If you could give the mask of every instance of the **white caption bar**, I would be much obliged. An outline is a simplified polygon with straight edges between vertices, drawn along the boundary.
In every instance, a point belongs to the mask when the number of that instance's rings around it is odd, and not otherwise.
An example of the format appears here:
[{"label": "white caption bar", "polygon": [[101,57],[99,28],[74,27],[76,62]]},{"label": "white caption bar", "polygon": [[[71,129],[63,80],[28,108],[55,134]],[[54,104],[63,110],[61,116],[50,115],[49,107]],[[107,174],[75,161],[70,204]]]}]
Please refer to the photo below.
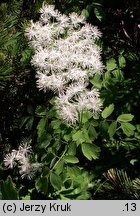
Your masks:
[{"label": "white caption bar", "polygon": [[76,201],[74,200],[70,201],[46,200],[33,200],[29,201],[15,200],[1,200],[0,203],[0,216],[8,216],[6,215],[13,216],[41,216],[39,215],[46,216],[95,216],[101,216],[105,215],[110,216],[140,216],[140,201],[136,200],[94,200]]}]

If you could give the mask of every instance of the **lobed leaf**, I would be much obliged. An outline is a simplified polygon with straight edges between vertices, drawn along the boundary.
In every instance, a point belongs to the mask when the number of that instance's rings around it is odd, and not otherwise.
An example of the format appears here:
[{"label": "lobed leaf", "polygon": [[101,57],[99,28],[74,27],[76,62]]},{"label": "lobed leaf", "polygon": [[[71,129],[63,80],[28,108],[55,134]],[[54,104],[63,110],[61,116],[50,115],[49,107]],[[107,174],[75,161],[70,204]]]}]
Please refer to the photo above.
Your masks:
[{"label": "lobed leaf", "polygon": [[66,155],[64,158],[64,159],[67,163],[71,163],[74,164],[79,162],[78,158],[74,156],[70,155]]},{"label": "lobed leaf", "polygon": [[104,119],[111,115],[112,111],[113,113],[114,108],[114,104],[111,104],[103,110],[101,114],[101,115]]},{"label": "lobed leaf", "polygon": [[127,122],[132,121],[132,120],[134,117],[134,115],[130,114],[123,114],[119,116],[118,115],[117,121],[120,122]]},{"label": "lobed leaf", "polygon": [[100,147],[99,147],[94,144],[90,144],[86,143],[88,144],[82,144],[82,151],[85,157],[89,160],[95,159],[93,160],[95,160],[99,158]]}]

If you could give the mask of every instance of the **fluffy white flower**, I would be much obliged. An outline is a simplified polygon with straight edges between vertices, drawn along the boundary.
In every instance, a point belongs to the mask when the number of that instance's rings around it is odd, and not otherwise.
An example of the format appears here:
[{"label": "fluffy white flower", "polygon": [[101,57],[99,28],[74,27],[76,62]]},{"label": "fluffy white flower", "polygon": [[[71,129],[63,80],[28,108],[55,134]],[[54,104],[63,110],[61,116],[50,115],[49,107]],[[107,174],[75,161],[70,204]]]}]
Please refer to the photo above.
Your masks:
[{"label": "fluffy white flower", "polygon": [[[79,111],[82,111],[82,109],[90,110],[91,111],[95,114],[98,114],[101,110],[102,106],[101,101],[99,95],[99,91],[95,89],[94,89],[90,91],[88,90],[84,90],[86,91],[82,93],[78,99],[77,107]],[[84,104],[83,102],[84,100]]]},{"label": "fluffy white flower", "polygon": [[44,90],[45,93],[47,89],[48,78],[47,75],[41,72],[37,72],[36,79],[37,77],[37,86],[39,89],[40,90]]},{"label": "fluffy white flower", "polygon": [[31,19],[30,26],[31,27],[27,27],[25,31],[25,35],[30,39],[28,40],[36,40],[39,34],[39,32],[42,27],[42,23],[40,22],[38,22],[34,23]]},{"label": "fluffy white flower", "polygon": [[28,177],[26,178],[30,179],[34,176],[36,172],[42,165],[39,163],[31,163],[29,160],[29,154],[31,153],[31,149],[30,142],[26,140],[23,140],[19,146],[18,150],[12,150],[11,153],[6,154],[6,156],[4,158],[4,165],[8,168],[14,169],[12,168],[17,165],[19,169],[19,173],[20,173],[22,178]]},{"label": "fluffy white flower", "polygon": [[[18,152],[26,157],[30,152],[31,154],[32,149],[31,151],[31,146],[29,142],[30,141],[25,140],[24,141],[23,140],[19,146],[18,151]],[[16,157],[17,157],[17,156],[16,155]]]},{"label": "fluffy white flower", "polygon": [[24,159],[20,161],[19,169],[20,168],[19,174],[20,173],[21,174],[25,174],[26,172],[27,176],[29,174],[31,165],[30,164],[29,159],[24,157]]},{"label": "fluffy white flower", "polygon": [[85,38],[91,39],[95,39],[93,40],[98,39],[100,38],[102,34],[101,33],[98,29],[97,27],[93,26],[90,24],[86,23],[85,26],[82,27],[80,31],[82,36]]},{"label": "fluffy white flower", "polygon": [[72,24],[74,27],[78,27],[80,23],[81,24],[85,23],[85,18],[83,16],[79,16],[79,15],[73,12],[73,14],[72,12],[69,16],[71,20]]},{"label": "fluffy white flower", "polygon": [[66,94],[62,91],[59,95],[58,97],[57,95],[55,102],[56,100],[57,107],[59,107],[63,106],[63,105],[68,103],[70,99],[68,94]]},{"label": "fluffy white flower", "polygon": [[45,92],[47,88],[54,91],[54,92],[58,91],[56,92],[61,92],[63,90],[65,82],[65,79],[61,76],[53,74],[49,76],[45,75],[46,74],[40,73],[38,72],[36,77],[38,78],[37,81],[37,85],[40,90],[44,89]]},{"label": "fluffy white flower", "polygon": [[21,176],[21,178],[26,178],[30,180],[34,177],[36,172],[42,167],[42,165],[38,163],[32,163],[32,164],[27,162],[26,164],[22,164],[20,167],[20,171],[19,172]]},{"label": "fluffy white flower", "polygon": [[69,17],[63,14],[63,15],[57,17],[57,21],[60,22],[59,26],[62,26],[64,28],[68,28],[70,25],[70,21]]},{"label": "fluffy white flower", "polygon": [[48,52],[45,51],[47,50],[42,49],[38,49],[40,50],[37,50],[31,61],[32,64],[37,67],[41,69],[42,70],[46,69],[46,60],[49,56]]},{"label": "fluffy white flower", "polygon": [[69,124],[75,124],[77,119],[78,119],[78,113],[76,107],[77,106],[73,103],[68,103],[70,102],[66,103],[59,107],[58,105],[57,108],[61,117],[62,117],[62,119]]},{"label": "fluffy white flower", "polygon": [[74,96],[78,95],[79,93],[84,91],[86,86],[87,85],[83,82],[77,82],[70,84],[66,89],[66,94],[70,99]]},{"label": "fluffy white flower", "polygon": [[48,16],[48,18],[55,17],[57,17],[59,14],[57,10],[54,10],[55,6],[53,5],[47,5],[47,7],[44,3],[41,9],[40,8],[40,13],[43,15]]},{"label": "fluffy white flower", "polygon": [[87,75],[87,71],[86,70],[82,70],[78,68],[74,67],[76,68],[73,68],[69,69],[67,78],[70,80],[81,81],[79,80],[84,81],[86,79]]},{"label": "fluffy white flower", "polygon": [[44,40],[45,41],[49,44],[49,42],[53,40],[53,33],[52,29],[53,31],[53,26],[48,25],[44,25],[43,27],[42,25],[41,31],[38,35],[37,41],[38,39],[38,41],[42,41],[42,45],[45,45],[46,45],[46,43],[44,44]]},{"label": "fluffy white flower", "polygon": [[56,107],[59,114],[67,123],[75,123],[78,117],[78,113],[84,109],[86,110],[90,110],[94,113],[97,113],[101,111],[101,104],[99,92],[96,90],[88,91],[87,87],[89,83],[89,78],[98,72],[99,74],[103,69],[103,65],[101,59],[101,49],[96,45],[95,41],[101,37],[101,33],[98,28],[90,24],[86,23],[85,18],[75,13],[72,13],[67,16],[58,12],[53,5],[48,5],[44,4],[40,10],[41,16],[40,21],[35,23],[31,22],[31,26],[27,29],[25,33],[29,40],[31,45],[36,50],[31,62],[37,69],[37,87],[45,92],[48,88],[57,94],[56,99]]},{"label": "fluffy white flower", "polygon": [[6,154],[5,158],[4,159],[4,165],[7,167],[11,169],[15,166],[16,162],[15,159],[16,161],[16,151],[12,151],[11,153]]}]

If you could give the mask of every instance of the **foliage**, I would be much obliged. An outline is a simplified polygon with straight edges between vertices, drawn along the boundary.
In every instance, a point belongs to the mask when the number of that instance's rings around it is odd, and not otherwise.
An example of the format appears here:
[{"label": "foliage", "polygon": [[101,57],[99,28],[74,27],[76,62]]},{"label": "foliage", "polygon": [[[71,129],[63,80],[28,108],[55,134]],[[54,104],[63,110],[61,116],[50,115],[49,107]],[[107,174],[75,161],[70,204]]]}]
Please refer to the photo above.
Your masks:
[{"label": "foliage", "polygon": [[[0,111],[1,115],[0,122],[0,146],[1,150],[0,183],[0,198],[3,199],[140,199],[140,180],[139,168],[140,162],[139,158],[140,148],[140,122],[139,111],[140,97],[139,84],[140,80],[139,71],[140,66],[139,61],[139,57],[140,53],[138,49],[140,43],[139,38],[139,18],[138,1],[122,0],[123,1],[99,0],[94,1],[68,0],[55,1],[49,0],[45,2],[52,4],[63,13],[67,14],[73,12],[82,13],[91,24],[98,26],[103,34],[103,36],[98,43],[102,48],[102,57],[105,67],[103,74],[97,73],[95,76],[90,78],[90,89],[97,88],[101,93],[101,98],[103,105],[101,114],[97,115],[93,115],[90,111],[81,112],[80,117],[76,125],[70,125],[63,122],[57,114],[54,99],[54,93],[48,90],[45,95],[36,88],[35,69],[31,66],[30,62],[34,52],[29,46],[24,35],[25,30],[32,18],[36,22],[39,17],[39,10],[43,2],[42,0],[28,1],[20,0],[22,1],[11,0],[13,1],[2,1],[0,5],[0,42],[1,46],[0,55],[0,96],[1,104]],[[29,138],[31,141],[33,160],[43,164],[42,169],[37,171],[32,179],[21,178],[16,168],[12,170],[5,167],[3,161],[5,155],[13,149],[17,149],[23,138]]]},{"label": "foliage", "polygon": [[12,180],[10,176],[8,176],[5,182],[2,180],[1,180],[0,184],[1,192],[2,196],[1,194],[1,199],[6,200],[14,200],[18,199],[18,193],[14,185],[13,184]]}]

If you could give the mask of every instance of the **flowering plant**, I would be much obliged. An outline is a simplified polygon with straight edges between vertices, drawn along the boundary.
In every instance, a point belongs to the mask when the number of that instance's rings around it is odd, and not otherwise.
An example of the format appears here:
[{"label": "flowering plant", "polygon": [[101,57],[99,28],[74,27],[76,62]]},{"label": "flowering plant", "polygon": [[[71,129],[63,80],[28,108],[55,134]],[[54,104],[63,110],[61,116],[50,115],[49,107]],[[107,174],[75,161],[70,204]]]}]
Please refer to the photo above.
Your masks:
[{"label": "flowering plant", "polygon": [[88,89],[89,79],[91,77],[96,73],[102,72],[103,66],[100,55],[101,51],[99,47],[96,45],[96,41],[101,35],[100,31],[96,27],[86,23],[85,18],[74,13],[72,13],[67,16],[55,10],[53,5],[46,5],[44,3],[40,10],[41,16],[38,22],[31,21],[31,25],[27,28],[25,33],[28,38],[30,46],[34,48],[35,53],[31,61],[32,65],[36,67],[37,71],[36,77],[39,90],[44,90],[45,93],[48,88],[57,94],[55,102],[58,113],[66,122],[71,124],[76,123],[80,112],[84,110],[90,110],[95,114],[100,112],[101,108],[101,103],[99,95],[99,91],[95,88],[91,90]]},{"label": "flowering plant", "polygon": [[30,179],[34,176],[36,172],[41,166],[41,164],[37,163],[38,162],[32,163],[29,159],[30,153],[32,152],[30,144],[28,140],[23,140],[19,146],[18,150],[12,150],[11,153],[6,154],[4,158],[4,165],[8,168],[12,169],[16,166],[18,166],[19,170],[19,172],[22,178],[28,177],[26,178]]},{"label": "flowering plant", "polygon": [[[140,198],[139,193],[140,178],[139,173],[139,156],[138,152],[140,144],[139,110],[139,78],[138,69],[139,61],[137,50],[132,40],[124,40],[121,20],[124,20],[124,28],[130,33],[125,22],[130,14],[135,16],[135,11],[124,8],[124,13],[114,13],[114,9],[118,10],[118,3],[112,10],[110,4],[103,0],[101,4],[93,4],[89,1],[60,1],[55,1],[56,7],[62,7],[66,15],[70,10],[79,11],[83,9],[82,13],[92,21],[102,26],[104,34],[103,48],[105,71],[101,74],[103,67],[100,58],[101,51],[96,42],[101,35],[97,28],[87,23],[84,18],[74,13],[67,16],[61,14],[50,5],[43,5],[39,22],[33,22],[27,27],[28,17],[38,17],[37,9],[43,1],[26,1],[27,5],[20,1],[13,0],[9,3],[0,4],[0,10],[4,16],[0,16],[1,34],[0,40],[1,46],[0,56],[1,70],[1,118],[0,123],[1,127],[0,136],[1,161],[0,172],[0,198],[4,200],[27,199],[47,199],[51,200],[60,199],[110,199],[133,199]],[[34,83],[34,74],[30,65],[30,60],[37,71],[36,78],[39,89],[44,91],[37,93]],[[58,113],[67,123],[79,123],[75,125],[65,124],[55,113],[54,98]],[[100,94],[94,87],[100,89],[104,108],[98,116],[92,114],[100,112],[101,107]],[[23,40],[24,24],[26,25],[26,36],[28,37],[30,46]],[[45,106],[42,97],[45,91],[49,103]],[[23,136],[28,137],[33,141],[24,141],[19,143]],[[51,98],[54,92],[56,97]],[[48,111],[50,103],[52,106]],[[8,170],[2,165],[7,166]],[[14,147],[18,143],[18,147]]]}]

